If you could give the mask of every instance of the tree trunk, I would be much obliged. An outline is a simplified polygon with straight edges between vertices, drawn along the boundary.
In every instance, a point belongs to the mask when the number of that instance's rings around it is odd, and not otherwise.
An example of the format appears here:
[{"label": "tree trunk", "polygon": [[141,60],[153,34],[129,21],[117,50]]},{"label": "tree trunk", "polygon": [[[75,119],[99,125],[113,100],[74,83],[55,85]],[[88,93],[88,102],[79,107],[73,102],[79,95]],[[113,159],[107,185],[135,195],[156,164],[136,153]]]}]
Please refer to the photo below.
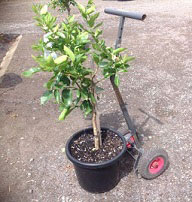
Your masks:
[{"label": "tree trunk", "polygon": [[97,104],[94,104],[93,107],[92,119],[93,131],[94,135],[95,149],[97,150],[102,146],[102,142],[101,135],[100,126],[99,113],[97,109]]},{"label": "tree trunk", "polygon": [[64,2],[63,0],[64,8],[66,8],[68,15],[69,17],[71,14],[71,13],[70,10],[71,12],[70,5],[69,1]]},{"label": "tree trunk", "polygon": [[68,17],[69,16],[71,15],[70,10],[71,9],[67,6],[66,8],[68,13]]}]

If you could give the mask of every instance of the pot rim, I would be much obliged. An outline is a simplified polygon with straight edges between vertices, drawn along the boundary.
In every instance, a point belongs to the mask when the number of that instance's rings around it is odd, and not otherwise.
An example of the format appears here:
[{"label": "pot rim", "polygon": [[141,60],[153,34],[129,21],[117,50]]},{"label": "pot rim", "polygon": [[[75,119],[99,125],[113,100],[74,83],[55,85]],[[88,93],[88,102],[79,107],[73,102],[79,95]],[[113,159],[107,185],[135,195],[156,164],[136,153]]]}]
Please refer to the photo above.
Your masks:
[{"label": "pot rim", "polygon": [[71,155],[70,150],[70,145],[73,139],[75,139],[76,136],[82,133],[84,133],[89,130],[93,130],[93,128],[91,127],[84,129],[77,132],[70,137],[66,144],[65,151],[66,149],[66,154],[69,160],[77,166],[85,168],[93,169],[102,168],[109,166],[117,162],[123,155],[126,151],[126,141],[123,135],[117,131],[114,130],[106,127],[101,127],[101,130],[109,130],[117,134],[121,139],[124,144],[123,145],[122,151],[115,157],[113,159],[109,160],[99,163],[90,163],[82,162],[76,159]]}]

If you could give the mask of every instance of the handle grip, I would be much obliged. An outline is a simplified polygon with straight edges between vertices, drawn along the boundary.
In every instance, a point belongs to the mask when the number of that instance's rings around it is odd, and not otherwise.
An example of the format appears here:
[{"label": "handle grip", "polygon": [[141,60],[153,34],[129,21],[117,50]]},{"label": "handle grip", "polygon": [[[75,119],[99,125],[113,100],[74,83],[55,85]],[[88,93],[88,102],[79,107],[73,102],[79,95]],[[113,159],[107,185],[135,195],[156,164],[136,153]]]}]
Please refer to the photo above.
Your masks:
[{"label": "handle grip", "polygon": [[147,14],[143,14],[134,12],[129,12],[117,9],[111,8],[106,8],[104,11],[105,13],[119,16],[130,18],[132,19],[144,21],[147,16],[145,15]]}]

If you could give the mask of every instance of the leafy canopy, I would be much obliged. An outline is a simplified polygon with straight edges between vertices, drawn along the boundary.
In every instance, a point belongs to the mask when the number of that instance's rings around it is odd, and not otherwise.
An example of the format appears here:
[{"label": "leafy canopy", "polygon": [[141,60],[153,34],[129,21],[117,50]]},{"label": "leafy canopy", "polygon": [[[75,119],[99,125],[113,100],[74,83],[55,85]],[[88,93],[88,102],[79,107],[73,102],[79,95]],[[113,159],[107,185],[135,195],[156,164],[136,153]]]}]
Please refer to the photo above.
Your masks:
[{"label": "leafy canopy", "polygon": [[[51,0],[55,5],[66,2],[73,5],[76,4],[79,11],[85,23],[81,23],[73,16],[69,16],[62,22],[58,24],[56,21],[56,17],[52,16],[50,12],[48,12],[48,6],[37,5],[33,6],[33,9],[36,14],[35,19],[37,23],[46,34],[47,36],[47,40],[40,39],[38,43],[32,47],[40,53],[38,56],[32,56],[37,63],[37,67],[31,68],[27,71],[23,73],[27,78],[38,72],[51,72],[52,76],[44,85],[47,89],[41,98],[41,105],[46,103],[54,97],[57,104],[58,102],[61,113],[59,119],[63,121],[71,111],[78,107],[87,115],[92,112],[97,99],[97,93],[103,89],[98,86],[100,82],[112,76],[115,76],[115,84],[119,86],[119,78],[118,73],[122,72],[126,72],[129,66],[128,62],[132,60],[132,57],[124,56],[119,55],[126,49],[122,48],[114,49],[106,45],[105,40],[101,38],[102,31],[99,27],[103,24],[96,21],[99,16],[99,13],[95,11],[95,7],[93,0],[89,0],[85,7],[82,5],[73,1],[65,1]],[[46,51],[52,52],[56,53],[57,57],[53,57],[52,54],[45,56]],[[99,69],[102,73],[102,78],[98,78]],[[94,64],[90,66],[90,60],[92,60]]]}]

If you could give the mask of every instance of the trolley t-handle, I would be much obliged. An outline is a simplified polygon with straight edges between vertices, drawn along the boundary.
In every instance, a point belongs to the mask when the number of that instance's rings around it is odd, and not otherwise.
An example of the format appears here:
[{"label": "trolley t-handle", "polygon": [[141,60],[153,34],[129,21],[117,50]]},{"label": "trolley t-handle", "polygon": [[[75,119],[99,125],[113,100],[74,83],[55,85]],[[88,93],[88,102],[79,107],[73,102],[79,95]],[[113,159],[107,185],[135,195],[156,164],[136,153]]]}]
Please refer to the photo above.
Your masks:
[{"label": "trolley t-handle", "polygon": [[134,12],[130,12],[122,10],[111,8],[107,8],[103,11],[106,13],[119,16],[125,17],[137,20],[143,20],[141,21],[145,20],[146,16],[145,14],[138,13]]},{"label": "trolley t-handle", "polygon": [[111,8],[106,8],[104,11],[105,13],[115,15],[120,16],[120,20],[118,32],[118,36],[116,41],[115,46],[116,49],[120,47],[122,38],[123,30],[124,26],[125,18],[128,18],[138,20],[144,21],[147,16],[145,15],[147,14],[143,14],[134,12],[130,12],[122,10]]},{"label": "trolley t-handle", "polygon": [[[115,46],[115,49],[119,48],[121,44],[122,37],[124,25],[125,19],[126,17],[129,18],[143,21],[146,17],[146,15],[145,14],[130,12],[115,9],[111,8],[107,8],[103,11],[106,13],[114,15],[120,16],[120,21],[119,25],[118,34]],[[115,92],[116,96],[123,114],[129,130],[131,130],[131,132],[135,139],[136,147],[139,148],[140,148],[140,143],[137,136],[136,129],[130,117],[126,105],[125,107],[125,103],[121,95],[119,88],[115,85],[114,80],[115,76],[114,75],[110,77],[111,83]]]}]

